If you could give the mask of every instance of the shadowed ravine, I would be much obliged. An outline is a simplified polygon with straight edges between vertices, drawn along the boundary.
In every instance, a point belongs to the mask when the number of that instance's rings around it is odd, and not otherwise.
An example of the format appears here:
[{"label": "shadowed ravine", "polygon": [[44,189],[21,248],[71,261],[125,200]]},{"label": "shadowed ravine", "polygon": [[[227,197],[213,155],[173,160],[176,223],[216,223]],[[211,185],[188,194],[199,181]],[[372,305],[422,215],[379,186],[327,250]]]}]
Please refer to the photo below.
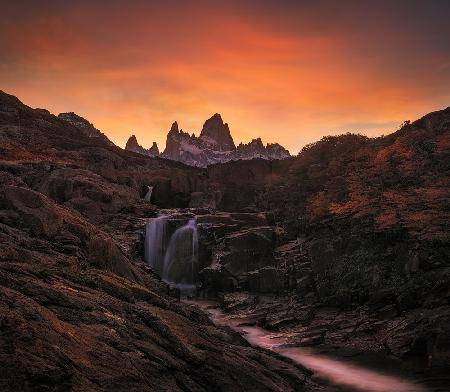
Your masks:
[{"label": "shadowed ravine", "polygon": [[280,333],[271,333],[259,327],[251,326],[243,326],[246,320],[242,318],[230,317],[217,308],[217,304],[206,301],[187,301],[190,303],[200,307],[208,313],[211,320],[218,326],[228,326],[242,335],[251,345],[263,348],[277,353],[292,360],[302,366],[312,371],[319,378],[337,386],[349,388],[356,391],[379,392],[393,391],[400,392],[427,392],[428,390],[424,387],[398,377],[386,374],[360,366],[315,354],[313,350],[287,346],[285,337]]}]

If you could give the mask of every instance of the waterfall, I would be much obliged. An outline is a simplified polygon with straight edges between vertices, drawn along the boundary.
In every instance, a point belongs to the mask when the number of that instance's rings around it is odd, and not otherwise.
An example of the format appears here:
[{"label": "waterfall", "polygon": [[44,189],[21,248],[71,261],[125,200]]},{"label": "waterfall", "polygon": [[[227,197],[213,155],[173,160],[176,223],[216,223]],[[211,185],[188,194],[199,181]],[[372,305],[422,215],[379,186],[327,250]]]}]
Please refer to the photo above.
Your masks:
[{"label": "waterfall", "polygon": [[153,189],[153,186],[148,186],[148,190],[144,198],[145,201],[151,202],[151,198]]},{"label": "waterfall", "polygon": [[188,223],[179,228],[169,237],[168,223],[169,217],[164,215],[152,220],[146,225],[145,244],[145,259],[149,266],[160,275],[165,282],[173,285],[179,289],[182,296],[191,296],[195,294],[196,288],[196,278],[198,270],[198,233],[195,219],[190,219]]},{"label": "waterfall", "polygon": [[154,219],[146,224],[146,231],[144,247],[145,247],[145,260],[150,267],[161,275],[163,270],[165,249],[166,245],[166,236],[167,216],[161,216]]},{"label": "waterfall", "polygon": [[188,223],[175,231],[170,240],[164,259],[164,265],[162,275],[163,280],[170,283],[189,285],[194,285],[195,283],[196,272],[198,267],[198,233],[195,219],[190,219]]}]

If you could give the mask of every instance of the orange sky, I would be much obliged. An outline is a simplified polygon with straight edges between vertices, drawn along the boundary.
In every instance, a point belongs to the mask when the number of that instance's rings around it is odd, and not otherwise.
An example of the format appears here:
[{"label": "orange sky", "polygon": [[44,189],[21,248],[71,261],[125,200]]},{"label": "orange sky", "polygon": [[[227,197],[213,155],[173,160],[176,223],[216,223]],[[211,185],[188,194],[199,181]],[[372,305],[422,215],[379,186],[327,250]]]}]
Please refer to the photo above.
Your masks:
[{"label": "orange sky", "polygon": [[163,150],[166,136],[172,122],[177,120],[183,130],[198,133],[204,121],[218,111],[230,126],[235,142],[246,142],[260,135],[265,142],[279,142],[295,154],[304,145],[328,134],[356,131],[372,136],[394,131],[401,122],[450,105],[450,30],[448,20],[450,1],[402,1],[377,3],[349,1],[245,1],[235,2],[173,1],[158,2],[144,1],[91,1],[63,2],[49,1],[19,1],[4,3],[0,17],[0,89],[15,95],[31,107],[44,107],[55,113],[73,111],[91,121],[117,144],[122,147],[133,133],[146,148],[155,140]]}]

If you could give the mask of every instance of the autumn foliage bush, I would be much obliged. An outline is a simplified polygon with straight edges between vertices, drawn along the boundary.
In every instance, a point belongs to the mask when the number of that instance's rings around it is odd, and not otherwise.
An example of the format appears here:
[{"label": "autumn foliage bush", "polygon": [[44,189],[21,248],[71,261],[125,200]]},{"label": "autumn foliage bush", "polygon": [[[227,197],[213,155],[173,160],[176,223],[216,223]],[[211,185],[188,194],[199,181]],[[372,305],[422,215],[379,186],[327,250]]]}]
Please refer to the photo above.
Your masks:
[{"label": "autumn foliage bush", "polygon": [[306,211],[308,221],[312,224],[333,218],[346,217],[365,220],[378,230],[384,230],[396,227],[404,230],[416,239],[448,241],[448,232],[450,189],[449,164],[450,138],[450,109],[433,113],[413,123],[405,123],[400,130],[391,135],[372,139],[362,135],[350,134],[323,137],[320,141],[305,146],[292,163],[287,182],[288,190],[283,193],[281,204],[285,207],[278,212],[298,210]]}]

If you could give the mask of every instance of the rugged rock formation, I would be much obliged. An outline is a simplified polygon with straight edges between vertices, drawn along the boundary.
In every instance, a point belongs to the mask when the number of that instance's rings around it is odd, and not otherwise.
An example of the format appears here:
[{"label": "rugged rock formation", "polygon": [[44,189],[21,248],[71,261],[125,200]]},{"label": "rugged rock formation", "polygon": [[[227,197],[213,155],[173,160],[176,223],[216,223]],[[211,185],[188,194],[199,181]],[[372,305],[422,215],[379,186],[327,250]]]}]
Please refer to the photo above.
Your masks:
[{"label": "rugged rock formation", "polygon": [[72,124],[87,136],[90,137],[97,137],[102,139],[112,145],[113,143],[108,139],[106,135],[94,127],[93,124],[88,121],[82,117],[78,115],[73,112],[69,112],[65,113],[60,113],[57,117]]},{"label": "rugged rock formation", "polygon": [[185,163],[192,166],[201,166],[205,167],[208,163],[208,156],[203,149],[202,142],[194,135],[190,135],[179,128],[177,122],[174,122],[171,127],[168,133],[166,143],[166,147],[162,155],[165,158]]},{"label": "rugged rock formation", "polygon": [[128,140],[125,147],[126,150],[134,152],[151,157],[159,156],[159,150],[157,145],[156,142],[153,142],[153,146],[148,149],[146,149],[140,145],[138,143],[137,139],[135,135],[132,135]]},{"label": "rugged rock formation", "polygon": [[[216,113],[209,119],[205,123],[199,137],[192,135],[179,129],[177,122],[174,122],[167,136],[166,147],[161,157],[181,162],[193,166],[202,167],[234,160],[250,160],[256,158],[260,158],[268,160],[283,159],[290,157],[289,152],[277,143],[264,146],[260,138],[254,140],[247,144],[241,144],[236,148],[229,129],[228,124],[224,123],[220,115]],[[153,151],[147,150],[138,145],[136,138],[133,136],[127,141],[126,150],[137,152],[146,155],[153,156],[157,155],[155,145],[152,147]]]},{"label": "rugged rock formation", "polygon": [[268,159],[279,160],[286,159],[290,157],[291,156],[288,150],[284,148],[284,147],[277,143],[268,143],[266,146],[266,152]]},{"label": "rugged rock formation", "polygon": [[209,119],[204,123],[200,136],[200,139],[213,150],[218,151],[232,151],[235,149],[235,145],[230,133],[229,129],[228,124],[224,123],[220,115],[221,114],[216,113]]},{"label": "rugged rock formation", "polygon": [[203,248],[200,264],[206,267],[201,271],[199,277],[203,294],[213,298],[217,293],[246,289],[249,287],[249,274],[256,270],[274,264],[273,253],[275,242],[275,236],[273,228],[269,226],[265,214],[255,213],[216,213],[196,216],[200,234],[200,244]]}]

